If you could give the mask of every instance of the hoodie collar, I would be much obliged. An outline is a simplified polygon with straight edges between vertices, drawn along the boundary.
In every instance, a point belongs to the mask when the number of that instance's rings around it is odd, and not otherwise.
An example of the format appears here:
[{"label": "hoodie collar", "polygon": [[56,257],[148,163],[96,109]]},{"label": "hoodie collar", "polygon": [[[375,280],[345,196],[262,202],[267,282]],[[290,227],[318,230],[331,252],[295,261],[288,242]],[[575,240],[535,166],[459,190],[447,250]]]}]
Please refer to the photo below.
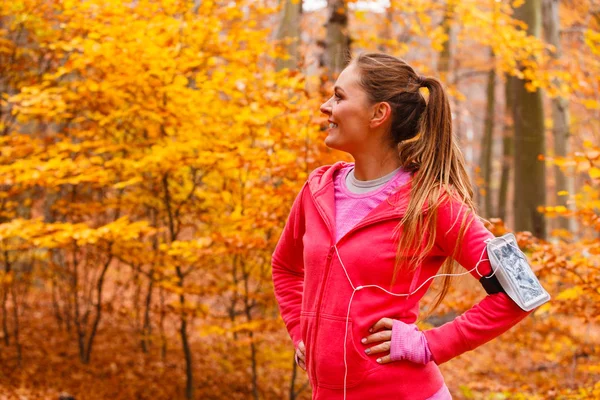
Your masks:
[{"label": "hoodie collar", "polygon": [[[335,230],[335,204],[334,181],[335,174],[343,168],[354,164],[342,161],[339,161],[334,164],[320,167],[313,171],[308,179],[309,191],[319,211],[329,228],[333,237]],[[371,211],[357,226],[362,226],[382,220],[386,219],[402,217],[407,208],[411,184],[411,181],[395,190],[390,196]]]}]

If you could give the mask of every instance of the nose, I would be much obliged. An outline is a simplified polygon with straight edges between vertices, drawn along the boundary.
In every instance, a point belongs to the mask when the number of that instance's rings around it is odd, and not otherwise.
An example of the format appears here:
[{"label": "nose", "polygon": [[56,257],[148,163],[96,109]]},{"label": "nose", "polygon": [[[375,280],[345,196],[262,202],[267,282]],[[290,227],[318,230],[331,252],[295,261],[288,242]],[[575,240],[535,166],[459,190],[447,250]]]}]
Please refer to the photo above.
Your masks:
[{"label": "nose", "polygon": [[320,106],[320,111],[325,114],[330,115],[331,113],[330,100],[332,99],[330,99],[328,100]]}]

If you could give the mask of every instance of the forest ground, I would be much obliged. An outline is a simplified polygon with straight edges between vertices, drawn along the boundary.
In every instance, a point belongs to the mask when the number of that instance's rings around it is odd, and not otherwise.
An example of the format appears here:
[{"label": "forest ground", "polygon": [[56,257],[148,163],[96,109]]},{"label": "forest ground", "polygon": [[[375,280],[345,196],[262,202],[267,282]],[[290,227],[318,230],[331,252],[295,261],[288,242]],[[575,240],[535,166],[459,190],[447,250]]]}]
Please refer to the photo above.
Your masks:
[{"label": "forest ground", "polygon": [[[22,366],[18,367],[14,342],[7,346],[2,338],[0,346],[0,399],[58,399],[61,392],[69,393],[77,399],[184,399],[185,375],[183,359],[178,340],[176,324],[173,320],[168,331],[169,345],[166,357],[162,360],[159,347],[156,343],[149,354],[142,353],[130,317],[108,308],[94,345],[91,364],[86,365],[79,362],[77,340],[59,327],[51,312],[50,302],[45,310],[26,310],[21,324]],[[471,352],[465,354],[441,366],[442,372],[455,399],[569,399],[594,398],[582,391],[600,381],[600,329],[565,317],[563,327],[539,327],[545,323],[543,317],[534,316],[527,319],[503,336]],[[236,359],[226,363],[229,352],[225,336],[202,337],[192,331],[195,365],[196,397],[202,399],[235,398],[243,399],[250,398],[249,360],[244,346],[238,348]],[[258,381],[264,398],[288,398],[290,368],[278,368],[276,363],[264,362]],[[260,348],[266,353],[268,348],[279,347],[285,349],[289,339],[283,329],[261,337]],[[535,324],[537,332],[548,329],[548,338],[530,335]],[[563,329],[582,342],[566,341],[561,333]],[[306,389],[299,398],[310,399],[310,393]],[[305,374],[301,372],[298,385],[306,382]],[[240,368],[246,359],[247,368]]]}]

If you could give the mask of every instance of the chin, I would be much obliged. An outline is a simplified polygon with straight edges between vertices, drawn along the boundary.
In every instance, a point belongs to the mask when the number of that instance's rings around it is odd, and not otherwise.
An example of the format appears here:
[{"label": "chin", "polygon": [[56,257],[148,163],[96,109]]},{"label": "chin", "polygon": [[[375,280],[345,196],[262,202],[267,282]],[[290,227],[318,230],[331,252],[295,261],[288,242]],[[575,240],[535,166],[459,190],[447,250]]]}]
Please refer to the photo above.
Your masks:
[{"label": "chin", "polygon": [[343,151],[342,145],[341,147],[339,143],[336,143],[336,140],[330,135],[329,135],[325,138],[324,142],[327,147],[332,149],[339,150]]},{"label": "chin", "polygon": [[326,141],[325,140],[325,144],[327,148],[331,150],[344,151],[343,148],[340,147],[330,143]]},{"label": "chin", "polygon": [[331,135],[326,137],[324,141],[325,145],[326,146],[331,149],[334,150],[342,151],[346,153],[350,153],[347,144],[341,143],[339,141],[335,140],[335,137],[331,137]]}]

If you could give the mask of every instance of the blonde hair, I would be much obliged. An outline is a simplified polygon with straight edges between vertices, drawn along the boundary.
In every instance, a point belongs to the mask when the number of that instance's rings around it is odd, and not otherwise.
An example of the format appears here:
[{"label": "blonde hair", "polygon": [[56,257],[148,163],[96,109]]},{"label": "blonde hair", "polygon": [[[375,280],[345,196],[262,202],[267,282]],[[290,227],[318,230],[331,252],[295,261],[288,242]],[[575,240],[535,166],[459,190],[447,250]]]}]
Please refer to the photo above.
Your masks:
[{"label": "blonde hair", "polygon": [[[444,201],[458,200],[474,212],[473,191],[469,176],[466,171],[464,159],[452,131],[452,122],[449,102],[441,82],[435,78],[419,76],[404,60],[382,53],[365,52],[350,61],[359,71],[359,83],[372,104],[378,102],[388,102],[392,108],[390,144],[397,147],[402,167],[413,175],[406,212],[396,229],[400,233],[392,284],[396,281],[399,270],[404,268],[417,269],[435,245],[437,216],[437,210]],[[442,264],[441,273],[452,273],[454,269],[454,260],[460,248],[464,233],[472,219],[467,218],[469,213],[464,213],[454,251]],[[452,277],[444,276],[442,288],[432,309],[439,305],[449,290]],[[427,102],[420,91],[421,86],[428,89],[429,94]],[[423,232],[428,232],[427,238],[423,239]]]}]

